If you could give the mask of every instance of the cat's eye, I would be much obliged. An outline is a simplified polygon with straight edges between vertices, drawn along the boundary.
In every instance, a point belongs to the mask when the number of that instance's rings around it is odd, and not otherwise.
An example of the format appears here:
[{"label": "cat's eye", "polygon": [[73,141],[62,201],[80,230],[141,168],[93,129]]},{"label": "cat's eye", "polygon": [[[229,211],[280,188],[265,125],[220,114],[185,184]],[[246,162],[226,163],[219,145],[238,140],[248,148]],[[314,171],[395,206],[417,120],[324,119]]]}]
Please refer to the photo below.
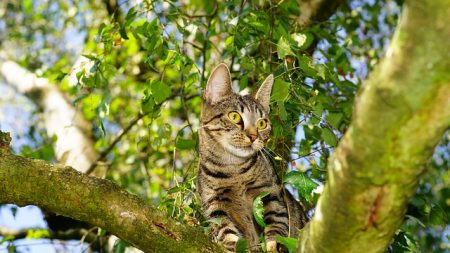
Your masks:
[{"label": "cat's eye", "polygon": [[263,129],[267,128],[267,124],[268,124],[266,119],[259,119],[256,124],[256,125],[259,130],[263,130]]},{"label": "cat's eye", "polygon": [[240,123],[242,119],[241,120],[241,115],[238,113],[234,111],[233,112],[229,112],[228,115],[229,119],[234,123],[236,124]]}]

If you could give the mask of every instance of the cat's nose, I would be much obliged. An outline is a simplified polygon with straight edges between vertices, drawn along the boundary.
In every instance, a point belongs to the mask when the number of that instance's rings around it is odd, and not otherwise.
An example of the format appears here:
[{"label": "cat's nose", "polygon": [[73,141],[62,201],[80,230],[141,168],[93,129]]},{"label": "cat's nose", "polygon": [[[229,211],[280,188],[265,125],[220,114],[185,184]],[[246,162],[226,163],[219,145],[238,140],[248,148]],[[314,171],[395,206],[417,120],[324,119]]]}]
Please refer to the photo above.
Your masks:
[{"label": "cat's nose", "polygon": [[258,137],[257,135],[257,131],[254,129],[248,129],[246,132],[246,134],[253,143],[257,138]]},{"label": "cat's nose", "polygon": [[257,135],[255,134],[249,134],[248,136],[253,143],[257,138]]}]

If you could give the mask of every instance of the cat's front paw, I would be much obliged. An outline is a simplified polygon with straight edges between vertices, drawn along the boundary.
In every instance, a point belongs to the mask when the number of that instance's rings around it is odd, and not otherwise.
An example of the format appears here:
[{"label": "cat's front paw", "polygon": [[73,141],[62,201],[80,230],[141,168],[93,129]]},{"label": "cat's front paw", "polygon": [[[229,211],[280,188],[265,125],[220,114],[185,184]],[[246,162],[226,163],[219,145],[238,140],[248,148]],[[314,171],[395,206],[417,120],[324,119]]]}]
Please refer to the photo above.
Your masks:
[{"label": "cat's front paw", "polygon": [[231,233],[226,235],[225,236],[222,242],[221,243],[227,250],[229,252],[235,252],[235,250],[236,244],[239,239],[238,235],[232,234]]},{"label": "cat's front paw", "polygon": [[266,248],[267,252],[274,253],[274,252],[278,252],[277,247],[277,242],[273,240],[269,240],[271,241],[267,241],[266,246]]}]

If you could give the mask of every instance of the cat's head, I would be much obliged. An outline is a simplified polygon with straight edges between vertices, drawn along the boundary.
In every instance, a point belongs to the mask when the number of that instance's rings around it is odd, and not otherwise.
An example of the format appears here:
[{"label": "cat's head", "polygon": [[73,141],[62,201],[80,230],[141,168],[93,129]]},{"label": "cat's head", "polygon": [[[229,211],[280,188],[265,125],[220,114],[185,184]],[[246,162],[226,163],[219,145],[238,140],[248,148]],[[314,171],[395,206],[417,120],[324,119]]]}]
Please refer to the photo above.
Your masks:
[{"label": "cat's head", "polygon": [[268,116],[270,97],[273,81],[273,76],[269,75],[254,95],[241,95],[233,91],[231,84],[232,82],[228,67],[224,64],[219,64],[213,71],[208,80],[203,96],[204,101],[202,111],[202,120],[203,136],[204,140],[203,145],[207,145],[213,149],[219,145],[228,152],[239,157],[248,157],[254,154],[263,148],[265,143],[269,139],[271,128],[271,123]]}]

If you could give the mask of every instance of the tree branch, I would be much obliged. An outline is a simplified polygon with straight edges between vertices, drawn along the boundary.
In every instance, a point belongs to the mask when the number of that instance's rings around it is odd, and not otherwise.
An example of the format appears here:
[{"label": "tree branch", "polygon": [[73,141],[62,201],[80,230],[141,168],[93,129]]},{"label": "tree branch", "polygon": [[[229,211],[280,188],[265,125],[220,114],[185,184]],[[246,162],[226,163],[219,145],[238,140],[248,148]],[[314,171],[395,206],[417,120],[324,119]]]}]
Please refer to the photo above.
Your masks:
[{"label": "tree branch", "polygon": [[400,24],[385,58],[371,75],[357,99],[354,109],[353,122],[329,160],[328,167],[328,179],[312,220],[299,239],[298,252],[319,253],[335,252],[358,253],[384,252],[394,234],[403,221],[408,201],[414,193],[419,177],[423,172],[433,150],[450,124],[450,59],[448,55],[450,43],[442,43],[450,38],[450,27],[446,24],[450,10],[450,1],[406,1]]},{"label": "tree branch", "polygon": [[69,217],[87,222],[95,226],[101,227],[123,239],[145,252],[224,252],[221,248],[210,240],[200,229],[181,224],[173,220],[156,208],[146,204],[140,199],[107,180],[87,176],[71,168],[52,164],[39,160],[30,159],[10,154],[5,141],[4,134],[0,138],[0,191],[0,203],[13,203],[20,206],[29,205],[36,205],[50,211]]},{"label": "tree branch", "polygon": [[309,27],[316,23],[322,22],[327,20],[331,15],[335,13],[338,7],[346,1],[343,0],[297,0],[300,11],[300,14],[297,19],[297,22],[300,27]]},{"label": "tree branch", "polygon": [[48,229],[36,228],[32,228],[16,229],[4,227],[0,226],[0,236],[5,237],[14,237],[14,240],[21,239],[25,239],[30,233],[30,231],[42,231],[42,236],[38,239],[42,239],[44,238],[48,239],[67,240],[79,240],[83,242],[90,243],[94,243],[104,240],[103,244],[106,244],[106,238],[100,237],[93,231],[86,229],[71,229],[64,231],[53,231]]}]

